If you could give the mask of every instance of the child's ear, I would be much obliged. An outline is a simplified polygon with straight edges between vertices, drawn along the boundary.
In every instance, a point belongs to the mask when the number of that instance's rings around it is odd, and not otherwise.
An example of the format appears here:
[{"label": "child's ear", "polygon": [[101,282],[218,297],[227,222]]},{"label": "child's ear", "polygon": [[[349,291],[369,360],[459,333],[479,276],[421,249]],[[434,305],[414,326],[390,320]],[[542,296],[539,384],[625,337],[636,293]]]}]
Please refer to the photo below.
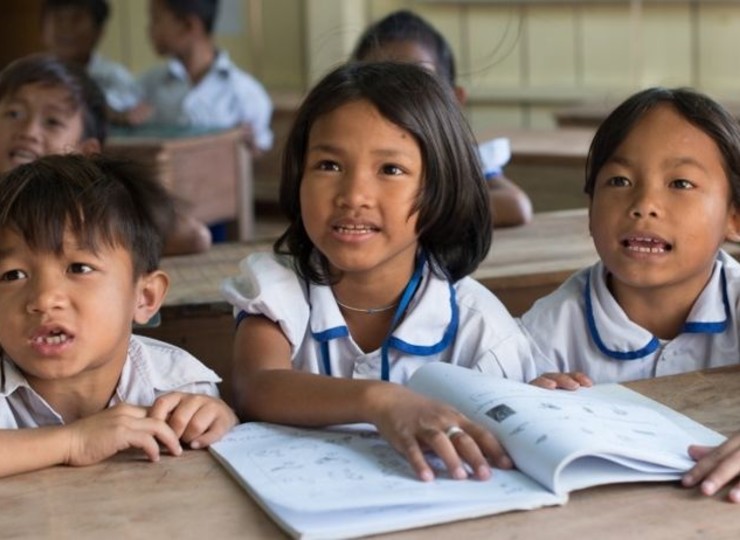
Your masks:
[{"label": "child's ear", "polygon": [[725,236],[726,240],[733,242],[740,242],[740,209],[733,205],[730,210],[730,214],[728,218],[726,231]]},{"label": "child's ear", "polygon": [[464,87],[459,86],[455,86],[454,89],[454,93],[458,101],[461,106],[465,106],[465,105],[467,101],[467,92]]},{"label": "child's ear", "polygon": [[78,146],[78,152],[85,156],[90,156],[95,154],[99,154],[102,150],[101,145],[99,140],[93,137],[82,140]]},{"label": "child's ear", "polygon": [[167,274],[160,269],[140,277],[137,286],[137,295],[134,313],[134,322],[140,324],[145,324],[158,312],[164,299],[169,286],[169,278]]}]

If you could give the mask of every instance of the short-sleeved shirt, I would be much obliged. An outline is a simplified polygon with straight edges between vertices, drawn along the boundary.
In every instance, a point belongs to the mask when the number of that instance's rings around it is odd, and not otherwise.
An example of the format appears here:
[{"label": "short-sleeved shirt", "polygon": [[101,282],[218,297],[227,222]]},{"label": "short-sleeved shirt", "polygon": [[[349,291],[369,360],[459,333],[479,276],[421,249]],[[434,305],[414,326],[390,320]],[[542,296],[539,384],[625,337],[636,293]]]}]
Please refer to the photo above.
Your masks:
[{"label": "short-sleeved shirt", "polygon": [[[131,336],[128,352],[116,390],[109,403],[109,407],[121,403],[150,407],[158,396],[174,391],[209,395],[215,397],[219,396],[217,384],[222,379],[187,352],[167,343],[141,336]],[[0,401],[0,429],[23,428],[63,425],[63,418],[43,398],[32,389],[23,373],[7,356],[3,356],[0,365],[1,374]]]},{"label": "short-sleeved shirt", "polygon": [[[437,275],[424,263],[421,280],[401,322],[394,328],[388,342],[390,372],[389,381],[405,384],[416,369],[429,362],[440,361],[459,365],[495,375],[523,381],[532,380],[535,371],[532,347],[515,321],[496,297],[487,289],[471,278],[464,278],[454,283]],[[382,349],[365,352],[354,342],[330,286],[304,283],[291,268],[292,259],[285,257],[277,258],[268,252],[249,255],[240,265],[241,274],[222,283],[222,292],[238,313],[259,314],[279,324],[292,349],[292,364],[294,369],[346,378],[363,379],[381,379]]]},{"label": "short-sleeved shirt", "polygon": [[497,138],[478,144],[478,151],[484,176],[488,180],[492,180],[502,175],[504,166],[509,162],[511,155],[510,142],[508,138]]},{"label": "short-sleeved shirt", "polygon": [[98,85],[104,93],[108,106],[115,111],[121,112],[130,109],[139,103],[142,98],[142,92],[136,80],[124,66],[115,62],[111,61],[96,53],[92,57],[87,67],[87,73]]},{"label": "short-sleeved shirt", "polygon": [[200,126],[208,128],[230,128],[246,123],[253,129],[255,144],[261,151],[271,148],[273,136],[270,127],[272,104],[267,92],[256,79],[233,64],[225,51],[218,51],[215,59],[209,70],[197,84],[193,84],[183,64],[174,58],[166,64],[154,68],[142,76],[140,82],[145,101],[154,107],[154,112],[150,122],[156,124],[186,126]]},{"label": "short-sleeved shirt", "polygon": [[705,368],[735,364],[740,360],[737,312],[740,299],[740,264],[722,250],[718,255],[709,281],[693,306],[680,334],[671,340],[661,340],[647,330],[630,320],[609,290],[607,284],[608,273],[602,262],[580,271],[572,276],[553,293],[539,300],[520,318],[524,329],[549,361],[538,366],[539,372],[557,371],[564,372],[583,371],[597,383],[626,381],[681,373]]}]

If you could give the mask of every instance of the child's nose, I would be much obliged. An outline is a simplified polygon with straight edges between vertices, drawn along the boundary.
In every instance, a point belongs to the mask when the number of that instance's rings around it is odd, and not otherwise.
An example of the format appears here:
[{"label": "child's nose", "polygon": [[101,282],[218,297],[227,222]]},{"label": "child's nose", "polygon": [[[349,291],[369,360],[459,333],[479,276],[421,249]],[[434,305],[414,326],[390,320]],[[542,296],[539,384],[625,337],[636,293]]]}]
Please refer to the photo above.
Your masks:
[{"label": "child's nose", "polygon": [[656,190],[649,187],[642,187],[635,190],[634,195],[630,209],[630,215],[635,218],[654,217],[658,217],[660,213],[660,203],[658,194]]},{"label": "child's nose", "polygon": [[63,288],[57,280],[46,277],[38,277],[31,280],[27,302],[27,311],[30,313],[45,313],[63,307],[67,301],[67,297]]},{"label": "child's nose", "polygon": [[340,181],[338,199],[340,204],[351,207],[368,205],[371,199],[372,183],[366,172],[356,169],[348,169]]},{"label": "child's nose", "polygon": [[39,137],[40,129],[40,122],[36,119],[29,116],[22,119],[18,122],[18,127],[17,134],[22,137],[33,139],[37,139]]}]

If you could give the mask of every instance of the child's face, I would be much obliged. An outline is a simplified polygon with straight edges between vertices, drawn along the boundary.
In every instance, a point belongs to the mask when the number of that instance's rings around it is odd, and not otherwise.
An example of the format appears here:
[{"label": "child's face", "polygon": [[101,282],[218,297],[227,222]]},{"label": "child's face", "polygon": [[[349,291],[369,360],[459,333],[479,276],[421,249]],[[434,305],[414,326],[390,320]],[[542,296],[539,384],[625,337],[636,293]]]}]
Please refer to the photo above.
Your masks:
[{"label": "child's face", "polygon": [[101,30],[97,28],[93,17],[85,8],[77,6],[67,6],[46,11],[42,21],[42,40],[50,52],[63,61],[86,65],[89,61],[92,54],[101,36]]},{"label": "child's face", "polygon": [[300,193],[302,217],[306,230],[316,248],[327,257],[334,269],[344,272],[412,271],[418,242],[416,228],[418,214],[410,212],[422,185],[423,164],[420,149],[413,136],[386,119],[368,102],[363,100],[348,103],[317,119],[310,129]]},{"label": "child's face", "polygon": [[149,31],[150,39],[157,53],[161,55],[176,55],[186,47],[189,39],[189,31],[188,26],[185,21],[178,17],[171,11],[163,0],[150,0],[149,7]]},{"label": "child's face", "polygon": [[737,212],[731,202],[731,191],[722,156],[715,142],[704,132],[687,121],[670,105],[658,105],[637,122],[625,139],[598,173],[590,209],[590,228],[597,251],[612,275],[612,285],[619,299],[619,289],[674,290],[693,296],[700,293],[709,277],[716,254],[726,236],[735,232],[739,223]]},{"label": "child's face", "polygon": [[0,173],[8,171],[21,164],[30,162],[42,156],[53,154],[60,154],[81,151],[84,129],[81,109],[73,107],[67,91],[61,87],[34,83],[22,86],[14,95],[7,96],[0,101]]},{"label": "child's face", "polygon": [[30,382],[58,380],[73,381],[96,380],[114,370],[120,370],[127,353],[132,321],[140,317],[139,308],[143,278],[134,280],[131,258],[127,250],[120,247],[112,248],[101,245],[97,254],[81,248],[69,231],[64,236],[64,251],[60,256],[50,252],[33,252],[16,232],[5,228],[0,235],[0,346],[25,373]]}]

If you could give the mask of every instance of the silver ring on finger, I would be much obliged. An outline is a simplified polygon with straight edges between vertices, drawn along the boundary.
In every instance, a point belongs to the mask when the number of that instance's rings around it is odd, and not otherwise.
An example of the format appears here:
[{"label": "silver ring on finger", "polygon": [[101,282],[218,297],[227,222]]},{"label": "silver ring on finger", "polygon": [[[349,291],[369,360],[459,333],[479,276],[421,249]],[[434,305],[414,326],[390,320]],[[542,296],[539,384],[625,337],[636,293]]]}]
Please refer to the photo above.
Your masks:
[{"label": "silver ring on finger", "polygon": [[460,435],[465,434],[465,431],[460,427],[456,425],[451,426],[445,430],[445,434],[451,441],[455,439],[456,437]]}]

